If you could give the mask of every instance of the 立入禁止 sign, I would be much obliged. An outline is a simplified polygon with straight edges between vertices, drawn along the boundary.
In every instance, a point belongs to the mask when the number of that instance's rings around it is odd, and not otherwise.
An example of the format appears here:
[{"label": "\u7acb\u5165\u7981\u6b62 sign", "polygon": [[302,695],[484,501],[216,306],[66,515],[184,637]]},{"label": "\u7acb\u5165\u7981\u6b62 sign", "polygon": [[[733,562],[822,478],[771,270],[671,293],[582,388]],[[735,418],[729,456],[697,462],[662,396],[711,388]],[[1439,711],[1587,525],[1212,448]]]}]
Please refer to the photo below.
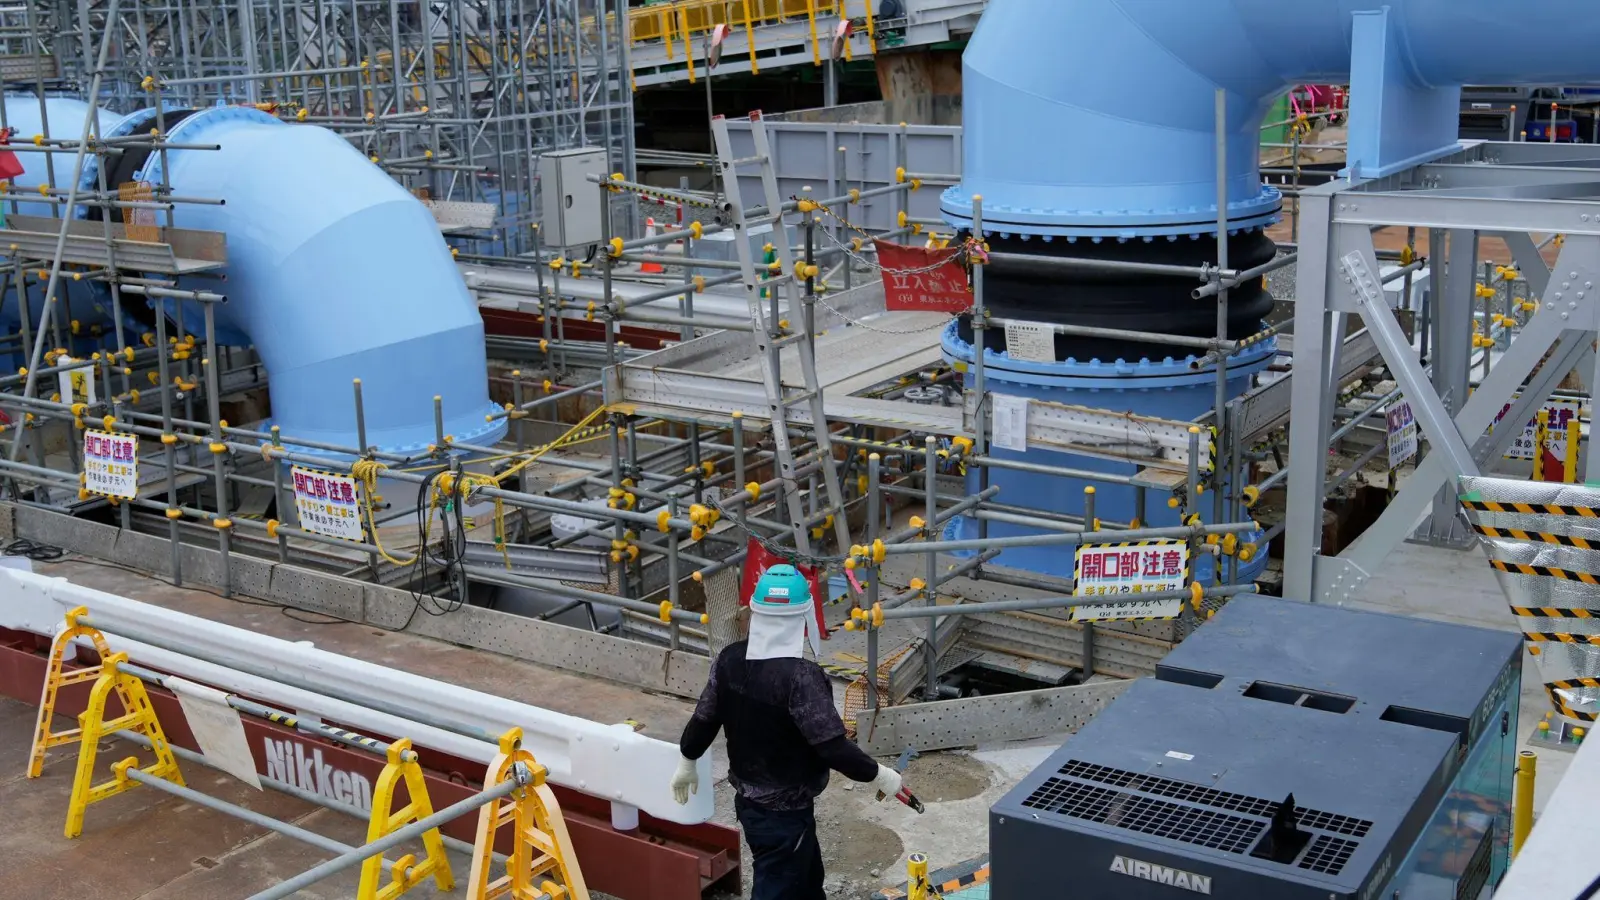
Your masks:
[{"label": "\u7acb\u5165\u7981\u6b62 sign", "polygon": [[973,295],[965,269],[957,259],[959,250],[908,247],[877,239],[875,244],[883,276],[882,282],[885,290],[885,309],[892,311],[926,311],[952,313],[963,313],[973,305]]}]

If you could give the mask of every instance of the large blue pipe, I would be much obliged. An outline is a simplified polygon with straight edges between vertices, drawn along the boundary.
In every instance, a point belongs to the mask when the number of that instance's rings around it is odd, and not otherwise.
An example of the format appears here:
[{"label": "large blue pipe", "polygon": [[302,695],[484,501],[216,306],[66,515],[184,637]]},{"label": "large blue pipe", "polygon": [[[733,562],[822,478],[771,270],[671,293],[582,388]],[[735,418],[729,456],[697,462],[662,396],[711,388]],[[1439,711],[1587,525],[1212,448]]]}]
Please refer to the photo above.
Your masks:
[{"label": "large blue pipe", "polygon": [[[1217,206],[1214,90],[1226,88],[1230,220],[1240,226],[1263,224],[1280,208],[1279,192],[1262,186],[1258,171],[1259,126],[1273,99],[1294,83],[1343,83],[1354,73],[1356,120],[1376,134],[1380,120],[1406,112],[1378,100],[1384,82],[1412,90],[1443,89],[1414,117],[1380,123],[1393,139],[1439,126],[1445,113],[1452,143],[1457,111],[1449,89],[1463,84],[1569,84],[1595,81],[1599,75],[1600,17],[1592,0],[1295,0],[992,0],[964,54],[964,179],[943,197],[943,210],[955,222],[970,222],[973,194],[982,194],[985,222],[995,231],[1029,234],[1138,236],[1214,232]],[[1356,30],[1385,8],[1394,63],[1383,67]],[[1353,132],[1352,163],[1371,165],[1380,148],[1361,144]]]},{"label": "large blue pipe", "polygon": [[[982,195],[985,233],[1011,252],[1110,258],[1192,256],[1191,265],[1212,261],[1218,214],[1216,90],[1227,91],[1226,162],[1229,230],[1241,244],[1278,216],[1282,198],[1259,178],[1259,127],[1273,100],[1292,84],[1352,81],[1351,166],[1358,175],[1380,175],[1455,146],[1460,84],[1568,84],[1594,80],[1600,69],[1591,49],[1600,43],[1600,21],[1590,0],[1386,0],[992,0],[964,54],[964,181],[943,194],[942,211],[957,226],[971,225],[974,195]],[[1012,359],[995,329],[984,358],[990,387],[998,392],[1189,421],[1214,406],[1215,371],[1191,372],[1191,359],[1163,358],[1168,347],[1111,347],[1092,341],[1077,341],[1051,363]],[[1179,284],[1165,313],[1135,292],[1155,290],[1133,280],[1113,291],[1074,275],[1023,283],[997,268],[989,274],[995,301],[1008,316],[1042,321],[1119,324],[1135,313],[1147,320],[1135,327],[1195,328],[1188,286]],[[1081,482],[998,469],[990,477],[1003,493],[1064,514],[1082,511]],[[1096,509],[1102,518],[1174,525],[1178,515],[1157,497],[1139,511],[1131,488],[1101,485]],[[1269,342],[1230,357],[1227,396],[1239,395],[1276,350]],[[1001,554],[1000,563],[1070,576],[1073,560],[1060,554],[1012,549]],[[1135,467],[1030,448],[1029,461],[1126,475]],[[975,350],[954,323],[943,336],[947,359],[971,367]],[[987,529],[992,536],[1031,533],[1031,529],[996,522]],[[1240,573],[1247,580],[1266,559],[1262,553]],[[977,524],[965,519],[953,528],[972,537]]]},{"label": "large blue pipe", "polygon": [[[362,380],[367,445],[403,455],[423,450],[436,439],[433,397],[442,397],[445,432],[462,441],[493,442],[505,431],[503,421],[491,425],[482,321],[432,216],[424,206],[339,136],[320,127],[287,124],[249,107],[217,107],[195,111],[169,129],[173,142],[220,145],[220,150],[169,150],[169,180],[176,195],[223,199],[224,206],[179,204],[175,225],[224,233],[229,260],[225,283],[197,279],[187,286],[224,293],[228,301],[215,309],[220,341],[255,347],[268,375],[274,421],[285,436],[354,447],[357,443],[352,380]],[[53,99],[48,104],[50,132],[75,136],[87,108],[76,100]],[[8,98],[7,119],[23,141],[41,131],[36,98]],[[149,127],[149,113],[105,114],[100,121],[108,137]],[[18,185],[32,187],[44,180],[43,153],[21,153],[26,170]],[[132,179],[160,183],[159,155],[152,155]],[[56,183],[63,186],[71,174],[70,156],[56,155]],[[197,332],[203,313],[192,303],[184,311],[185,326]],[[86,187],[96,183],[92,169],[83,175]]]}]

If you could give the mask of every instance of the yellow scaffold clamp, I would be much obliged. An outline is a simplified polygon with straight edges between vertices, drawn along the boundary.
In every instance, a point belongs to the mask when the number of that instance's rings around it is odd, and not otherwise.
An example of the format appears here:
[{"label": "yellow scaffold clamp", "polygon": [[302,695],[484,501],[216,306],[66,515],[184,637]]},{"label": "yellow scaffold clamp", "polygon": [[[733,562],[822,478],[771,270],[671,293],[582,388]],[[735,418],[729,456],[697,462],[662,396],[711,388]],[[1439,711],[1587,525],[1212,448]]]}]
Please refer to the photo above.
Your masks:
[{"label": "yellow scaffold clamp", "polygon": [[882,628],[884,621],[883,610],[881,604],[874,604],[870,611],[858,608],[851,610],[851,618],[846,624],[848,630],[865,630],[869,628]]}]

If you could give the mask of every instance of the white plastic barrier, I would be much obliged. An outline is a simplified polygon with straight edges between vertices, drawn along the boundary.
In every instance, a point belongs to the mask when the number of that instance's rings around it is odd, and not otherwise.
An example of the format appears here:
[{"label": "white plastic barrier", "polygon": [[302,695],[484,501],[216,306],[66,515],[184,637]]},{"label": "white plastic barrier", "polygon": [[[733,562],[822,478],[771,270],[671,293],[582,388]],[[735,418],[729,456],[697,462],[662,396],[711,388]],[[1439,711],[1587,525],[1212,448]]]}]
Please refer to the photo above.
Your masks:
[{"label": "white plastic barrier", "polygon": [[[603,724],[559,713],[87,588],[68,580],[0,568],[0,627],[51,635],[63,627],[65,612],[83,605],[114,650],[125,651],[131,660],[302,713],[321,716],[358,730],[411,738],[416,744],[487,764],[496,750],[491,744],[423,723],[430,721],[464,725],[495,736],[514,726],[523,728],[525,745],[548,770],[552,782],[675,822],[693,824],[707,821],[713,813],[712,791],[700,789],[685,806],[675,803],[668,786],[680,756],[676,745],[635,733],[630,726]],[[273,675],[295,682],[310,683],[351,702],[274,681]],[[174,649],[163,649],[119,635],[118,625]],[[369,709],[363,703],[414,711],[415,719]],[[699,760],[701,785],[712,784],[709,755]],[[217,665],[184,654],[205,654]]]}]

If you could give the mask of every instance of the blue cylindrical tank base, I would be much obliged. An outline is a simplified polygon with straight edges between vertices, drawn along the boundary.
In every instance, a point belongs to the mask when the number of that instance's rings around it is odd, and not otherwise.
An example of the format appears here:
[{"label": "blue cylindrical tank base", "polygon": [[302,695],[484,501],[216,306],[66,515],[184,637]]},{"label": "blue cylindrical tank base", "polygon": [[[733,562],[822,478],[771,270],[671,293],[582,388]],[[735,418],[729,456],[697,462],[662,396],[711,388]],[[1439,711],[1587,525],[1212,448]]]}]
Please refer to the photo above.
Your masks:
[{"label": "blue cylindrical tank base", "polygon": [[[993,393],[1186,422],[1194,420],[1215,406],[1216,368],[1191,370],[1193,357],[1110,361],[1069,359],[1051,364],[1012,359],[1007,353],[985,349],[986,390]],[[1174,527],[1181,524],[1179,510],[1167,506],[1168,497],[1150,492],[1141,511],[1133,486],[989,467],[988,484],[1000,487],[996,502],[1064,515],[1083,516],[1085,487],[1095,486],[1096,517],[1106,523],[1127,523],[1137,518],[1145,527]],[[1133,475],[1139,468],[1136,464],[1036,448],[1021,452],[990,447],[989,455],[999,460],[1024,460],[1030,463],[1114,475]],[[1069,579],[1074,576],[1075,554],[1063,547],[1014,547],[1001,551],[994,564]],[[1276,341],[1268,340],[1228,357],[1228,395],[1234,398],[1249,389],[1252,375],[1264,369],[1276,354]],[[971,388],[975,347],[961,338],[956,322],[946,327],[942,340],[945,359],[966,371],[967,387]],[[1040,529],[989,520],[986,535],[991,538],[1042,534]],[[1267,555],[1260,551],[1248,563],[1238,562],[1236,582],[1253,581],[1265,568]],[[963,516],[946,531],[951,538],[977,539],[977,520]],[[1204,553],[1196,562],[1198,579],[1211,582],[1215,557]],[[967,492],[980,490],[978,469],[969,468]],[[1210,521],[1210,494],[1205,494],[1199,511],[1203,520]],[[1257,543],[1263,535],[1258,531],[1239,535],[1240,543]],[[1228,475],[1222,479],[1225,488],[1235,479]]]}]

